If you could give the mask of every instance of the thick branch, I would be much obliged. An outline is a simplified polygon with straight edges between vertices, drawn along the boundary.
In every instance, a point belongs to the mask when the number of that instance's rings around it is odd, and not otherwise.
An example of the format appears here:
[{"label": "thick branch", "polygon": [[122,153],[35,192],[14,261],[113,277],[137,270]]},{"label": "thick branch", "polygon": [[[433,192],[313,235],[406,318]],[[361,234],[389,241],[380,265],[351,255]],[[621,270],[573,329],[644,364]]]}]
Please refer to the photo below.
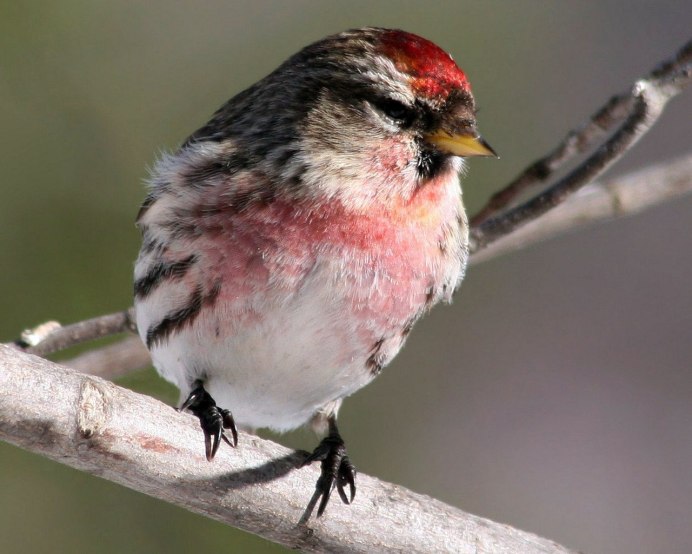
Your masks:
[{"label": "thick branch", "polygon": [[[318,476],[316,467],[293,471],[305,456],[246,434],[237,450],[224,449],[211,465],[204,459],[199,430],[191,418],[151,399],[25,353],[46,355],[85,341],[133,329],[130,310],[63,327],[51,322],[27,333],[13,347],[0,345],[0,438],[58,461],[257,534],[290,547],[316,552],[329,551],[369,552],[386,549],[405,552],[566,552],[563,546],[462,512],[437,501],[360,474],[359,493],[354,506],[331,505],[325,518],[310,522],[310,528],[297,524]],[[692,79],[692,41],[674,57],[635,85],[629,94],[615,97],[582,128],[572,132],[558,148],[532,166],[498,195],[474,218],[471,233],[475,263],[590,221],[631,213],[691,189],[691,157],[600,185],[596,184],[576,195],[572,194],[611,165],[654,124],[668,101]],[[113,376],[114,367],[134,369],[149,360],[134,337],[69,361],[76,367]],[[572,172],[527,202],[512,208],[519,194],[548,178],[567,162],[588,150],[616,124],[624,120],[619,129]],[[570,195],[572,201],[553,210]],[[550,210],[549,216],[532,221]]]},{"label": "thick branch", "polygon": [[253,533],[292,548],[310,552],[370,552],[387,550],[405,552],[565,553],[569,551],[548,540],[462,512],[436,500],[362,474],[358,475],[358,496],[350,507],[333,501],[324,517],[305,526],[296,526],[319,476],[318,467],[296,468],[306,455],[244,433],[237,449],[222,448],[213,463],[206,462],[200,431],[195,419],[149,397],[140,395],[95,377],[88,376],[0,344],[0,438],[28,450]]}]

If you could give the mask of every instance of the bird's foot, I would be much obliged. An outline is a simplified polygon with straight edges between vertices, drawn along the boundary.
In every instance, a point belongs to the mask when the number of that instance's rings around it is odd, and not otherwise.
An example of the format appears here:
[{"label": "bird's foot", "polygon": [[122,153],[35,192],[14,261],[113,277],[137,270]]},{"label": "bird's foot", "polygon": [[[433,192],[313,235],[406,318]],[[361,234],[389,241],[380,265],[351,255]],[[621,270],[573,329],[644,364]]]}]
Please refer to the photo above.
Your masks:
[{"label": "bird's foot", "polygon": [[[336,427],[335,422],[330,421],[330,431],[328,436],[323,439],[315,450],[305,461],[303,465],[309,464],[315,461],[321,461],[321,474],[317,482],[315,491],[299,523],[306,523],[310,517],[318,500],[319,504],[317,512],[317,518],[322,515],[329,501],[332,492],[335,486],[342,501],[346,504],[350,504],[354,500],[356,489],[355,482],[356,470],[347,455],[345,444]],[[349,494],[345,493],[347,485]]]},{"label": "bird's foot", "polygon": [[[234,448],[237,444],[238,435],[233,416],[229,410],[219,408],[211,395],[205,390],[201,381],[197,381],[196,385],[178,411],[188,410],[198,417],[205,439],[205,448],[207,460],[211,461],[214,457],[222,440]],[[230,431],[232,440],[226,435],[225,430]]]}]

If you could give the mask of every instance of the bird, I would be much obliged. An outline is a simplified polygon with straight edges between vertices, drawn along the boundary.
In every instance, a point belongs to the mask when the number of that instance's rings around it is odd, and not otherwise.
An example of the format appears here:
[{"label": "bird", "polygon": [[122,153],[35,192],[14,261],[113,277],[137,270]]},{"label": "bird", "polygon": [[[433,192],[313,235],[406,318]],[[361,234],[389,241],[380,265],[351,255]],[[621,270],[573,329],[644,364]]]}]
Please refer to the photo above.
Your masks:
[{"label": "bird", "polygon": [[308,424],[323,438],[304,463],[321,462],[320,476],[303,518],[323,514],[334,488],[346,505],[354,501],[356,472],[336,423],[341,401],[372,381],[402,348],[415,322],[438,302],[450,302],[464,275],[469,253],[469,228],[459,184],[465,157],[497,156],[477,130],[475,101],[466,75],[447,52],[429,40],[402,30],[367,26],[328,36],[303,48],[268,75],[228,100],[174,152],[161,154],[151,171],[147,194],[136,219],[143,239],[134,272],[136,326],[159,374],[180,389],[181,407],[198,417],[204,436],[206,458],[212,461],[222,441],[236,447],[239,428],[250,431],[265,427],[281,433]]}]

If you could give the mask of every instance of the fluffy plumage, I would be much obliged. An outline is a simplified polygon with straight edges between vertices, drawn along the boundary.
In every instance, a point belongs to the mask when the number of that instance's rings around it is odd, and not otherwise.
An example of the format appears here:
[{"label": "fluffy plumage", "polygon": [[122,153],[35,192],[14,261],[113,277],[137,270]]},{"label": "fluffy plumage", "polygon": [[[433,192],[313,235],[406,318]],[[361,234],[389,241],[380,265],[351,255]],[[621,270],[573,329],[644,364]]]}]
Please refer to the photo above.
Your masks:
[{"label": "fluffy plumage", "polygon": [[150,192],[137,218],[144,242],[135,268],[135,300],[138,328],[160,374],[180,388],[183,399],[201,382],[218,404],[231,409],[237,423],[247,428],[268,427],[284,432],[311,420],[319,427],[334,418],[342,399],[369,383],[399,351],[416,320],[439,300],[449,300],[462,279],[467,258],[467,226],[458,179],[462,155],[486,155],[493,153],[477,135],[472,95],[466,77],[447,53],[429,41],[403,31],[369,28],[344,32],[308,46],[256,84],[232,98],[174,154],[161,157],[152,174]]}]

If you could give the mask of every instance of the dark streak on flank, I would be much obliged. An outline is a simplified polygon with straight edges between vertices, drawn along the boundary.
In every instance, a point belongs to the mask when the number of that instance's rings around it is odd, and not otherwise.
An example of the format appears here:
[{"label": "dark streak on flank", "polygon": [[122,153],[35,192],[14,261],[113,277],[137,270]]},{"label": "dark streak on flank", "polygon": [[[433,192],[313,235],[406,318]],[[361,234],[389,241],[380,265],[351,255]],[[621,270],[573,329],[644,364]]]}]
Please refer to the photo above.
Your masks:
[{"label": "dark streak on flank", "polygon": [[405,339],[410,333],[411,332],[413,327],[419,316],[419,314],[416,314],[416,315],[408,320],[407,321],[404,326],[401,332],[401,336]]},{"label": "dark streak on flank", "polygon": [[430,308],[434,302],[434,301],[437,296],[437,291],[433,285],[430,285],[426,290],[425,304],[426,308]]},{"label": "dark streak on flank", "polygon": [[166,316],[158,323],[149,327],[146,336],[146,344],[149,349],[158,344],[166,340],[171,334],[182,330],[185,326],[192,325],[204,307],[209,306],[213,306],[221,288],[221,282],[219,279],[208,293],[204,294],[202,286],[198,285],[194,292],[188,299],[187,303],[184,307],[172,312]]},{"label": "dark streak on flank", "polygon": [[384,343],[385,339],[381,337],[374,345],[371,350],[371,354],[366,361],[366,366],[373,376],[377,376],[382,370],[386,362],[385,358],[381,352],[381,349]]},{"label": "dark streak on flank", "polygon": [[144,233],[143,243],[141,250],[141,255],[145,255],[150,254],[156,250],[162,249],[163,245],[160,241],[154,238],[147,233]]},{"label": "dark streak on flank", "polygon": [[193,254],[184,259],[179,261],[158,263],[151,268],[145,276],[137,279],[134,284],[134,292],[135,296],[138,300],[142,300],[152,292],[162,282],[170,279],[173,280],[179,279],[184,276],[187,272],[197,261],[197,256]]}]

